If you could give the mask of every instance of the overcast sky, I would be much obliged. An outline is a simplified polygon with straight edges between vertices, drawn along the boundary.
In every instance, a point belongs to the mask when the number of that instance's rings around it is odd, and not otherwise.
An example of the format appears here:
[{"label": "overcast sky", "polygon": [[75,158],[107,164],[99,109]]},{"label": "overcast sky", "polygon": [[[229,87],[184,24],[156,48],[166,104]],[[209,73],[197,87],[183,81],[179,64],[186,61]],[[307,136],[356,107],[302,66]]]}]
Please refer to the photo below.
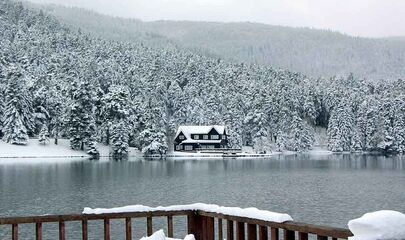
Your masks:
[{"label": "overcast sky", "polygon": [[245,21],[266,23],[275,25],[294,26],[303,26],[340,31],[352,35],[370,37],[405,36],[405,0],[30,0],[39,3],[55,3],[70,6],[76,6],[94,10],[98,12],[110,15],[147,20],[184,20],[207,21]]}]

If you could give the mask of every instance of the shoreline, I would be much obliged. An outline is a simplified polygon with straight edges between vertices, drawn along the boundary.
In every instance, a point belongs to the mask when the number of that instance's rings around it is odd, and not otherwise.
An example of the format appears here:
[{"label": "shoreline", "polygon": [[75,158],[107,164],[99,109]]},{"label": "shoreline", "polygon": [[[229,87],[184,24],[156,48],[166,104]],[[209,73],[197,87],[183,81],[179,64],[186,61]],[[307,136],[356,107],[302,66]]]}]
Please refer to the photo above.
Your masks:
[{"label": "shoreline", "polygon": [[[57,145],[50,143],[47,145],[41,145],[35,142],[36,139],[30,139],[29,143],[23,146],[17,145],[13,145],[0,141],[0,163],[2,159],[49,159],[53,158],[58,159],[66,158],[71,159],[76,158],[83,159],[92,157],[85,152],[78,150],[73,150],[69,148],[69,139],[59,139],[59,144]],[[183,159],[188,158],[198,159],[199,158],[221,158],[225,159],[240,158],[269,158],[280,155],[317,155],[319,156],[349,154],[368,154],[385,155],[384,153],[376,152],[333,152],[321,147],[314,147],[313,149],[303,152],[286,151],[278,152],[274,152],[263,154],[259,154],[248,151],[235,154],[211,153],[193,153],[173,151],[163,156],[157,155],[145,156],[138,150],[134,148],[130,148],[129,157],[156,159],[177,158]],[[99,144],[100,158],[109,158],[109,147],[101,144]]]}]

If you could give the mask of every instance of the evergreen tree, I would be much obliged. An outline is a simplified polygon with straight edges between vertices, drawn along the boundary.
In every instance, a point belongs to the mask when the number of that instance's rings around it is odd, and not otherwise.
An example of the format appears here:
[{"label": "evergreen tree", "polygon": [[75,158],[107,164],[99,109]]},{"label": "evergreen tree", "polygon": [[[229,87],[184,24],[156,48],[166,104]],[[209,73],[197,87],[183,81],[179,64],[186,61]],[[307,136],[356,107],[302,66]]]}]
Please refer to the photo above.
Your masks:
[{"label": "evergreen tree", "polygon": [[327,132],[329,140],[328,146],[329,150],[338,152],[345,151],[350,151],[351,147],[353,130],[353,118],[352,111],[345,101],[340,102],[333,110],[329,121],[328,128]]},{"label": "evergreen tree", "polygon": [[113,86],[109,88],[109,93],[104,96],[103,100],[104,104],[102,112],[103,117],[106,127],[105,126],[107,143],[111,142],[111,156],[120,158],[124,157],[128,154],[129,140],[129,126],[128,128],[130,122],[129,118],[131,111],[131,107],[129,97],[129,92],[126,87],[120,86]]},{"label": "evergreen tree", "polygon": [[20,68],[15,66],[11,66],[7,75],[8,83],[5,93],[5,104],[3,120],[3,129],[4,135],[3,139],[7,142],[13,144],[23,145],[27,144],[29,138],[28,135],[28,130],[32,128],[32,121],[31,123],[32,113],[31,100],[24,86],[25,80],[23,76]]},{"label": "evergreen tree", "polygon": [[119,159],[124,158],[128,156],[129,140],[129,133],[127,125],[125,121],[121,120],[120,122],[115,123],[112,125],[111,146],[111,150],[110,154],[115,158]]},{"label": "evergreen tree", "polygon": [[49,143],[49,136],[48,127],[44,124],[41,129],[41,130],[39,134],[39,143],[45,145]]},{"label": "evergreen tree", "polygon": [[84,150],[85,144],[87,145],[91,154],[96,156],[97,154],[95,142],[97,133],[95,124],[94,115],[94,91],[92,87],[90,82],[85,80],[77,80],[73,81],[71,89],[71,98],[72,104],[70,108],[68,123],[69,129],[70,141],[70,145],[72,149],[79,149]]}]

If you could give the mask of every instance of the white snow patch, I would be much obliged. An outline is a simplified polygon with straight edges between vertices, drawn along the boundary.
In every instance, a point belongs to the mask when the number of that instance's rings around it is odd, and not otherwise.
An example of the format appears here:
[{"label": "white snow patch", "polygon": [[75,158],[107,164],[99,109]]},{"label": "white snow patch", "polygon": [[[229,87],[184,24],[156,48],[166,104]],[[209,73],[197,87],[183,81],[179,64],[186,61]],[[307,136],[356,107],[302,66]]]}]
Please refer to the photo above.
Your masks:
[{"label": "white snow patch", "polygon": [[65,139],[58,139],[58,145],[55,145],[53,141],[46,145],[40,144],[37,139],[30,139],[27,145],[13,145],[0,140],[0,141],[0,162],[4,161],[1,158],[28,158],[65,157],[88,157],[89,155],[82,151],[78,151],[70,149],[69,144],[69,140]]},{"label": "white snow patch", "polygon": [[106,209],[107,208],[98,208],[94,209],[86,207],[83,211],[83,214],[98,214],[111,213],[134,212],[142,212],[165,211],[172,211],[191,210],[196,211],[200,210],[202,211],[220,213],[220,214],[237,216],[275,222],[280,223],[288,221],[293,221],[292,217],[288,214],[273,212],[265,210],[260,210],[256,208],[244,208],[244,209],[236,207],[225,207],[212,204],[194,203],[195,204],[183,205],[176,205],[165,207],[160,206],[158,207],[150,207],[142,205],[134,205],[122,207]]},{"label": "white snow patch", "polygon": [[208,126],[179,126],[175,136],[176,138],[180,133],[181,132],[185,135],[187,139],[191,139],[191,134],[208,134],[213,128],[220,134],[224,134],[225,128],[225,126],[217,125],[212,125]]},{"label": "white snow patch", "polygon": [[381,211],[373,212],[364,214],[362,217],[352,220],[348,221],[348,226],[350,230],[354,236],[348,239],[355,240],[405,240],[405,214],[396,211],[386,210]]},{"label": "white snow patch", "polygon": [[166,238],[163,230],[161,230],[163,229],[159,230],[152,234],[151,236],[147,237],[143,237],[139,240],[166,240]]},{"label": "white snow patch", "polygon": [[[167,238],[165,235],[163,230],[161,229],[157,231],[150,236],[148,237],[143,237],[139,240],[179,240],[181,239]],[[185,235],[187,236],[183,239],[186,240],[195,240],[195,238],[193,234],[188,234],[190,235]]]}]

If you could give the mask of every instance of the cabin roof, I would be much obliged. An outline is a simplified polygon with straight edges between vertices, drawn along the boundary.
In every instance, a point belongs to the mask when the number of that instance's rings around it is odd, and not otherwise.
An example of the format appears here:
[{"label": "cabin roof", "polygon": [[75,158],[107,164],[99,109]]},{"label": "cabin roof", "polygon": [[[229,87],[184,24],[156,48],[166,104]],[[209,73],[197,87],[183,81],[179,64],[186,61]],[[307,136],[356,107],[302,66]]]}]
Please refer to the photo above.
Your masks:
[{"label": "cabin roof", "polygon": [[202,140],[198,139],[200,140],[191,139],[187,139],[183,141],[179,144],[190,143],[221,143],[221,140]]},{"label": "cabin roof", "polygon": [[225,130],[225,126],[221,125],[212,125],[210,126],[179,126],[176,134],[175,138],[182,132],[188,140],[194,140],[191,138],[191,134],[207,134],[213,129],[214,129],[220,134],[224,134]]}]

